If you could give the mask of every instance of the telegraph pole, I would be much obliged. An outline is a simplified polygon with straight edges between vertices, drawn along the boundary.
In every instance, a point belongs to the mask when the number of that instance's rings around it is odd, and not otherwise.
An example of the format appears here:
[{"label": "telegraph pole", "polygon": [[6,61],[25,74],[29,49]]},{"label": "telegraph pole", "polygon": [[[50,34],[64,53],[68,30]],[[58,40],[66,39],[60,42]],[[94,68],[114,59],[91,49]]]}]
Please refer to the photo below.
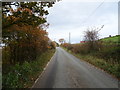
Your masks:
[{"label": "telegraph pole", "polygon": [[70,34],[71,35],[69,31],[69,44],[71,43],[70,39],[71,40]]}]

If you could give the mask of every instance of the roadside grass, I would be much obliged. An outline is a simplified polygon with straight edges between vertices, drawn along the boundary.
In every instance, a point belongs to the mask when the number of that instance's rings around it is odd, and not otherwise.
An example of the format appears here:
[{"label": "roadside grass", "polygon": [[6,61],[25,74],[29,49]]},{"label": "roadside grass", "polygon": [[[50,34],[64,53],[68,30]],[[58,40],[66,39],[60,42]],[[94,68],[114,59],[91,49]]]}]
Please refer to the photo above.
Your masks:
[{"label": "roadside grass", "polygon": [[112,61],[114,60],[111,60],[107,61],[107,60],[96,57],[89,54],[86,55],[76,54],[69,50],[66,50],[68,49],[61,47],[64,49],[68,52],[80,59],[81,59],[88,62],[89,63],[105,71],[115,77],[119,79],[120,81],[120,64],[115,62]]},{"label": "roadside grass", "polygon": [[[18,64],[17,64],[14,66],[9,67],[9,69],[7,71],[9,70],[9,72],[3,73],[2,82],[3,89],[4,88],[29,88],[33,86],[31,85],[33,85],[35,81],[42,72],[47,63],[51,58],[53,55],[55,51],[56,50],[49,50],[39,56],[36,61],[28,62],[24,62],[22,65]],[[3,69],[4,71],[4,68]]]}]

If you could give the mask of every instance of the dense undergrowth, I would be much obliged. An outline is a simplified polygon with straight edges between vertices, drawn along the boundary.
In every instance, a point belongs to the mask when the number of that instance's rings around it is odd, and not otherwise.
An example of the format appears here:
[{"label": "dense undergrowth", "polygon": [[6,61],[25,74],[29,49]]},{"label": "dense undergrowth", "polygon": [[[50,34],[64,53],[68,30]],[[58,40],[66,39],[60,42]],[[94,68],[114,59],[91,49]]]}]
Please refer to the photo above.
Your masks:
[{"label": "dense undergrowth", "polygon": [[49,50],[37,57],[37,60],[29,62],[26,61],[22,64],[16,64],[12,66],[7,65],[3,65],[3,75],[2,84],[3,88],[26,88],[30,87],[34,84],[35,80],[36,80],[43,70],[47,63],[53,55],[55,51],[56,50],[51,49],[53,50]]}]

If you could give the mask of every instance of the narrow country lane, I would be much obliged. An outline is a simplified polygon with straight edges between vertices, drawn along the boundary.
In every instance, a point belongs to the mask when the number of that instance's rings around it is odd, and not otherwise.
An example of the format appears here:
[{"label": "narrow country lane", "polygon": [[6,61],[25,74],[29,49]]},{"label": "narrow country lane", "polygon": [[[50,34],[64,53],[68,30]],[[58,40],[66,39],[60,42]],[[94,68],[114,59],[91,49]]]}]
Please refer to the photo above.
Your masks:
[{"label": "narrow country lane", "polygon": [[35,83],[32,88],[118,88],[118,81],[112,77],[108,74],[103,71],[102,71],[99,69],[98,69],[84,61],[80,60],[72,55],[68,53],[64,50],[62,48],[58,47],[56,50],[56,52],[48,65],[45,70],[40,77]]}]

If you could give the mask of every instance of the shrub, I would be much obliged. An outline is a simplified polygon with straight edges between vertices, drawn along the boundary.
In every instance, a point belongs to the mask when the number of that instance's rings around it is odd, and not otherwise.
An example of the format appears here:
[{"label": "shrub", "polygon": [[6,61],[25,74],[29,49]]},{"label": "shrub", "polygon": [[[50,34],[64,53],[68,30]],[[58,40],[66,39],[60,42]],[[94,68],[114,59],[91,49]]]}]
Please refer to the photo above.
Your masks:
[{"label": "shrub", "polygon": [[3,70],[4,68],[2,80],[2,84],[3,88],[19,88],[28,87],[33,84],[35,79],[36,79],[43,69],[48,61],[49,61],[54,52],[54,50],[48,50],[48,51],[44,53],[37,58],[37,60],[29,62],[26,61],[22,64],[16,64],[12,66],[7,67],[7,65],[4,65]]}]

